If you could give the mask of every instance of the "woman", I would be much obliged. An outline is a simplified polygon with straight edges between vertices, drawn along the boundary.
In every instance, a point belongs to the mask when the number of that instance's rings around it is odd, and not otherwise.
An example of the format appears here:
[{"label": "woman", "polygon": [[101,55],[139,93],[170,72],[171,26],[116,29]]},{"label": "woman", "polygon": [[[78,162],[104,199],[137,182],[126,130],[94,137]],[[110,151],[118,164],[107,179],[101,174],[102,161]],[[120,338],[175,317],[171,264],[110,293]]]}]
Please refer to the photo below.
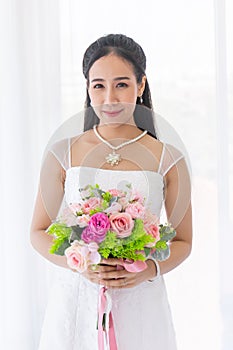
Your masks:
[{"label": "woman", "polygon": [[[120,34],[110,34],[99,39],[88,47],[83,57],[83,71],[87,84],[87,93],[84,132],[76,136],[54,144],[46,156],[41,173],[40,189],[37,196],[31,227],[31,241],[34,248],[49,261],[63,267],[61,277],[52,291],[45,317],[39,350],[46,350],[53,348],[65,350],[75,349],[90,350],[98,349],[96,324],[98,299],[100,286],[106,286],[111,292],[113,317],[116,341],[118,350],[156,349],[163,350],[171,350],[176,349],[175,335],[164,283],[163,275],[176,267],[188,257],[191,251],[192,233],[191,191],[190,179],[184,157],[174,146],[159,141],[155,132],[150,91],[146,75],[146,57],[141,47],[132,39]],[[159,218],[163,203],[168,220],[176,230],[176,236],[172,241],[170,258],[160,263],[151,258],[146,259],[147,268],[141,272],[133,273],[118,267],[121,263],[116,259],[107,259],[94,270],[90,268],[84,273],[80,274],[70,269],[64,256],[58,256],[48,253],[52,238],[45,232],[59,211],[63,199],[67,204],[80,200],[76,187],[83,187],[88,183],[97,183],[103,188],[120,188],[128,183],[145,195],[147,204]],[[116,153],[114,146],[119,148]]]}]

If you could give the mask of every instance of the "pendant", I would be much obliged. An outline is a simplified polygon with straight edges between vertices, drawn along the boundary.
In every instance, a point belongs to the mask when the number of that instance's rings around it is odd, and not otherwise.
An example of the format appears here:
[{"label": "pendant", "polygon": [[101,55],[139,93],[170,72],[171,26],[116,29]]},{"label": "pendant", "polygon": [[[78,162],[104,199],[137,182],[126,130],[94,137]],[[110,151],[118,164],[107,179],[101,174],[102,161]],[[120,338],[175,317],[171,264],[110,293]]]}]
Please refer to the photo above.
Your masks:
[{"label": "pendant", "polygon": [[121,160],[121,158],[120,154],[115,153],[115,151],[112,152],[114,153],[111,153],[105,158],[108,164],[109,164],[113,165],[111,166],[118,165]]}]

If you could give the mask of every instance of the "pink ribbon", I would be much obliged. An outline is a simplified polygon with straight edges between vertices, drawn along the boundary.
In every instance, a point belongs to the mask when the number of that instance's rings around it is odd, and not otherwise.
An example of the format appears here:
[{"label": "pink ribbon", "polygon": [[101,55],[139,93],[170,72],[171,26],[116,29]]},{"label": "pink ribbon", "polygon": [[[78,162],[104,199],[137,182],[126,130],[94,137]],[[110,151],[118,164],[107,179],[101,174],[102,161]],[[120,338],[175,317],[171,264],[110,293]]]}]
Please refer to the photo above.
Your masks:
[{"label": "pink ribbon", "polygon": [[[98,346],[99,350],[105,350],[105,343],[108,350],[117,350],[117,347],[115,334],[112,314],[111,311],[111,304],[109,300],[110,296],[106,294],[108,289],[105,287],[101,287],[99,295],[99,302],[98,325]],[[133,272],[133,273],[142,271],[147,268],[147,264],[143,261],[138,261],[118,259],[123,263],[118,265],[117,266],[117,270],[121,270],[125,268],[129,272]]]},{"label": "pink ribbon", "polygon": [[145,270],[147,267],[147,266],[146,262],[142,261],[135,261],[127,259],[126,260],[120,259],[119,260],[124,264],[121,265],[117,265],[117,269],[119,269],[118,266],[122,266],[122,268],[124,268],[129,272],[135,273],[138,272]]},{"label": "pink ribbon", "polygon": [[[99,299],[99,304],[98,325],[98,346],[99,350],[104,350],[105,348],[105,344],[107,345],[107,349],[113,350],[117,350],[117,348],[114,329],[113,320],[111,311],[109,312],[107,311],[108,307],[107,303],[108,303],[106,296],[107,288],[103,286],[100,290]],[[109,320],[106,319],[109,317]]]}]

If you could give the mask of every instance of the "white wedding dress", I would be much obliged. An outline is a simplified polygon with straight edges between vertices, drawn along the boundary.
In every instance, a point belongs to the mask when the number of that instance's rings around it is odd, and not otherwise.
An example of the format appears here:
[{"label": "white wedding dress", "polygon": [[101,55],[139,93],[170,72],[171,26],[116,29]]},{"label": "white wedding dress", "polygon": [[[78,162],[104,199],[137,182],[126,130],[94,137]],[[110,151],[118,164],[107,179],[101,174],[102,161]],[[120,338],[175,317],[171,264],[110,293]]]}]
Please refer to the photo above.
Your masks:
[{"label": "white wedding dress", "polygon": [[[39,350],[98,350],[97,328],[98,301],[100,286],[89,281],[80,274],[61,267],[59,276],[51,289],[42,329]],[[176,350],[175,334],[165,285],[163,277],[159,276],[153,282],[147,281],[128,289],[110,289],[112,300],[112,313],[118,350]],[[163,150],[158,171],[124,171],[99,169],[88,167],[71,167],[69,157],[61,157],[62,147],[51,151],[57,159],[68,159],[62,165],[66,170],[65,193],[65,199],[67,203],[78,202],[80,198],[78,188],[90,183],[94,184],[98,183],[102,189],[121,188],[130,182],[133,187],[143,193],[147,199],[146,203],[154,213],[160,216],[164,201],[164,183],[163,179],[168,170],[183,157],[182,153],[169,144],[163,144]]]}]

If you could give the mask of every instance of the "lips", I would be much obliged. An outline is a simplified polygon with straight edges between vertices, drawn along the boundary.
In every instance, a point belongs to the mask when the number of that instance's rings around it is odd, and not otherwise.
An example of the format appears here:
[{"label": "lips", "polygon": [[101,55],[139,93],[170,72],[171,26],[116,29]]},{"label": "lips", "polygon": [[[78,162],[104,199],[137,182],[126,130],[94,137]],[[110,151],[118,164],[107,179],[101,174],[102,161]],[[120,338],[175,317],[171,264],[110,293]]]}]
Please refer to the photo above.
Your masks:
[{"label": "lips", "polygon": [[124,109],[121,109],[117,110],[102,110],[102,113],[110,117],[114,117],[119,115],[123,110]]}]

